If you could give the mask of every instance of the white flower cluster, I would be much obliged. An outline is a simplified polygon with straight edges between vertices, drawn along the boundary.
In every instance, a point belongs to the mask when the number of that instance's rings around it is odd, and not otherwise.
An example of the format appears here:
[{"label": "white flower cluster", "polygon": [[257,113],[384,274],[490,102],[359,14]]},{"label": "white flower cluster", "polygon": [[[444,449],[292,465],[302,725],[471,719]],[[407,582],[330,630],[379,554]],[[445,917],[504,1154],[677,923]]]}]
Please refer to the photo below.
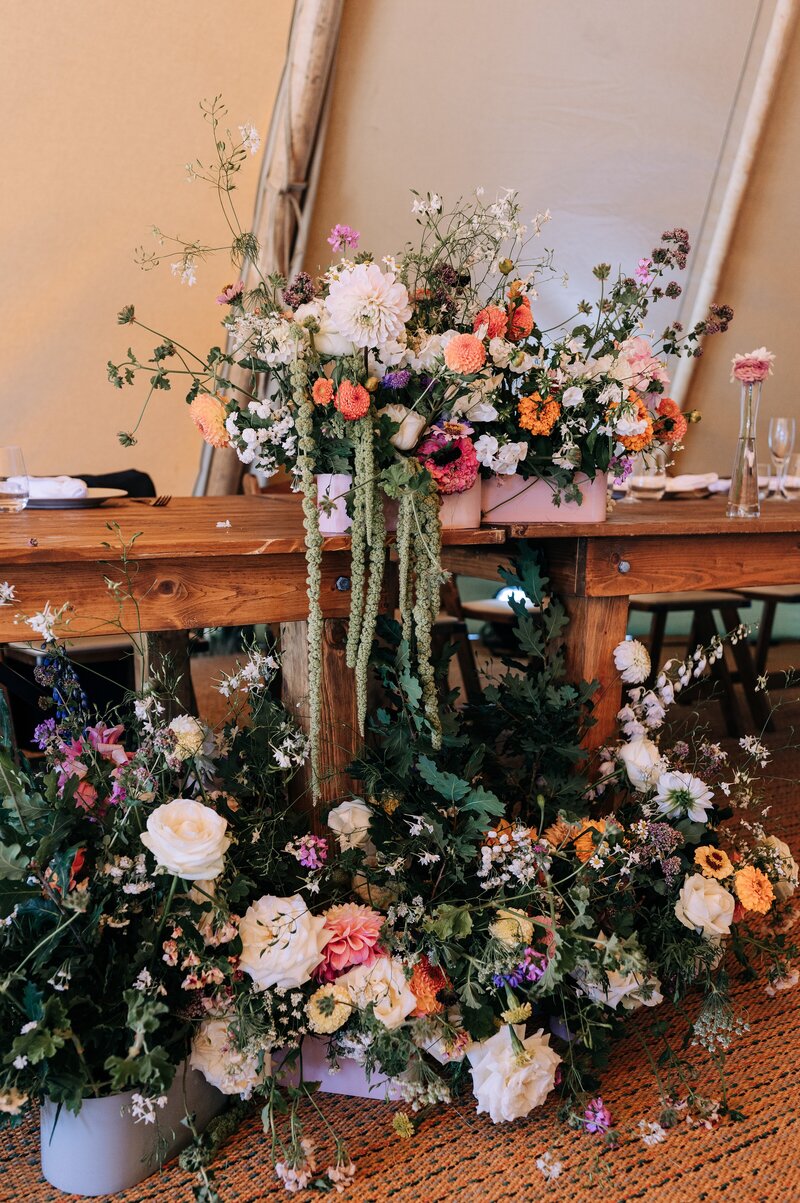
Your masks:
[{"label": "white flower cluster", "polygon": [[167,1104],[167,1096],[145,1096],[140,1093],[134,1093],[131,1097],[131,1115],[135,1123],[155,1124],[157,1117],[157,1109],[163,1109]]},{"label": "white flower cluster", "polygon": [[527,884],[535,881],[539,875],[549,869],[551,861],[544,848],[532,842],[529,829],[517,824],[510,833],[489,831],[489,838],[481,849],[481,863],[476,875],[481,879],[481,888],[485,890],[498,888],[512,881]]},{"label": "white flower cluster", "polygon": [[296,433],[293,415],[290,410],[278,397],[269,400],[250,401],[245,411],[235,410],[227,418],[225,423],[231,446],[241,462],[270,477],[279,469],[276,448],[283,449],[290,458],[294,453],[296,446]]},{"label": "white flower cluster", "polygon": [[249,650],[247,662],[234,673],[224,676],[217,687],[219,694],[228,699],[238,692],[250,693],[256,689],[261,689],[270,684],[279,668],[279,660],[273,655],[254,648]]},{"label": "white flower cluster", "polygon": [[274,761],[283,769],[300,766],[306,761],[310,753],[310,741],[307,735],[290,720],[286,720],[280,730],[278,742],[271,744]]}]

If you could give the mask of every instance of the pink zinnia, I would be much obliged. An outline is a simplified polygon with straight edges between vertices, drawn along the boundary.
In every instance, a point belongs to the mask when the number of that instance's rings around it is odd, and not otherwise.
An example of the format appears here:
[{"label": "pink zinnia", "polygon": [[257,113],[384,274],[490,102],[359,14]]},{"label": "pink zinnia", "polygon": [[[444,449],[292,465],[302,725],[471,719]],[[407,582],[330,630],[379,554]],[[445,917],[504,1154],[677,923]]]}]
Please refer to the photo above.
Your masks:
[{"label": "pink zinnia", "polygon": [[329,908],[325,915],[324,933],[330,933],[330,937],[324,949],[324,960],[314,976],[326,981],[332,981],[349,968],[362,964],[371,964],[379,954],[378,942],[384,919],[383,915],[367,906],[353,903],[346,903]]},{"label": "pink zinnia", "polygon": [[449,341],[444,352],[445,365],[452,371],[461,375],[472,375],[478,373],[485,363],[486,353],[482,342],[472,334],[458,334]]},{"label": "pink zinnia", "polygon": [[332,229],[327,241],[334,251],[339,252],[345,248],[356,249],[360,238],[360,233],[347,225],[336,224]]},{"label": "pink zinnia", "polygon": [[479,469],[478,459],[472,441],[467,437],[449,438],[442,430],[433,430],[422,442],[416,452],[418,458],[431,475],[440,494],[462,493],[468,490],[476,481]]},{"label": "pink zinnia", "polygon": [[745,355],[738,354],[733,357],[731,380],[737,380],[748,384],[764,381],[771,372],[775,356],[763,346]]}]

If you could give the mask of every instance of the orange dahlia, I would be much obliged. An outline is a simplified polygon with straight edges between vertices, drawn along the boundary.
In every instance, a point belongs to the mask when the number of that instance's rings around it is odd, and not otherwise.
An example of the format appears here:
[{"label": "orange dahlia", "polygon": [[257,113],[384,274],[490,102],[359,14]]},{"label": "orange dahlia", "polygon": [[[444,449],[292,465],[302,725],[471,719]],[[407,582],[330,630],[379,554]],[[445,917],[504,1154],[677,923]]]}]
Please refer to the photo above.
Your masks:
[{"label": "orange dahlia", "polygon": [[592,832],[597,831],[602,835],[606,828],[606,820],[583,820],[581,824],[581,833],[575,841],[575,852],[581,862],[585,863],[595,854],[596,844]]},{"label": "orange dahlia", "polygon": [[529,431],[534,435],[550,435],[561,413],[561,408],[558,402],[550,395],[543,399],[537,391],[531,395],[520,399],[518,409],[521,427]]},{"label": "orange dahlia", "polygon": [[733,871],[733,866],[727,854],[721,849],[711,846],[701,846],[695,849],[695,863],[700,869],[703,876],[718,879],[722,879],[730,875]]},{"label": "orange dahlia", "polygon": [[473,324],[473,332],[477,334],[478,330],[485,326],[485,337],[491,339],[496,337],[501,338],[505,336],[508,325],[508,314],[498,306],[490,305],[479,311],[476,315]]},{"label": "orange dahlia", "polygon": [[486,352],[482,342],[473,334],[458,334],[449,341],[445,349],[444,356],[446,366],[452,371],[461,375],[473,375],[480,371],[485,362]]},{"label": "orange dahlia", "polygon": [[660,418],[656,420],[656,432],[661,441],[670,446],[677,446],[683,442],[688,428],[688,422],[677,403],[671,397],[663,397],[657,406],[656,411]]},{"label": "orange dahlia", "polygon": [[412,1017],[428,1016],[445,1012],[445,1004],[438,1000],[438,994],[450,986],[449,981],[441,968],[432,966],[427,957],[423,954],[413,968],[412,976],[409,982],[409,988],[415,997],[417,1005],[411,1013]]},{"label": "orange dahlia", "polygon": [[369,410],[370,402],[370,395],[362,385],[345,380],[340,385],[336,394],[334,403],[337,410],[348,420],[354,420],[364,417]]},{"label": "orange dahlia", "polygon": [[529,336],[533,328],[533,318],[529,298],[525,296],[516,296],[507,307],[508,326],[506,336],[511,341],[519,341]]},{"label": "orange dahlia", "polygon": [[557,848],[571,840],[580,830],[579,825],[572,824],[563,819],[559,818],[545,829],[542,834],[542,838],[553,848]]},{"label": "orange dahlia", "polygon": [[215,394],[200,393],[192,401],[190,407],[190,415],[196,426],[206,443],[216,448],[226,448],[229,444],[229,437],[225,424],[227,413],[226,407],[222,399]]},{"label": "orange dahlia", "polygon": [[735,873],[734,882],[735,891],[741,903],[746,910],[761,914],[768,913],[774,899],[774,893],[772,885],[767,876],[760,870],[753,866],[747,866]]},{"label": "orange dahlia", "polygon": [[[632,435],[615,435],[630,452],[637,453],[645,449],[653,441],[654,433],[652,417],[644,402],[637,392],[630,390],[628,394],[628,399],[636,408],[636,420],[646,421],[646,427],[641,433]],[[618,407],[619,402],[612,402],[609,408],[609,415]]]},{"label": "orange dahlia", "polygon": [[334,399],[334,386],[332,381],[324,377],[320,377],[314,383],[312,390],[312,398],[315,405],[328,405]]}]

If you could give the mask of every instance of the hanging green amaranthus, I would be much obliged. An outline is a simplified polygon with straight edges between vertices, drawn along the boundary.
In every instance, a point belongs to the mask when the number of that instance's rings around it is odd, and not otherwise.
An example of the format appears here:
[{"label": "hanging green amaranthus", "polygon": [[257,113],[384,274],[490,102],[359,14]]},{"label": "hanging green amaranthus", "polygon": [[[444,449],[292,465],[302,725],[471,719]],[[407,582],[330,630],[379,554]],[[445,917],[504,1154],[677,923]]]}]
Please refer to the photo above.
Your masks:
[{"label": "hanging green amaranthus", "polygon": [[432,627],[440,608],[440,591],[444,576],[441,566],[441,526],[439,512],[440,504],[436,492],[411,497],[414,503],[414,520],[419,538],[410,545],[415,548],[413,566],[415,589],[413,620],[417,654],[417,669],[422,689],[424,710],[433,731],[432,742],[435,748],[441,747],[442,731],[432,654]]}]

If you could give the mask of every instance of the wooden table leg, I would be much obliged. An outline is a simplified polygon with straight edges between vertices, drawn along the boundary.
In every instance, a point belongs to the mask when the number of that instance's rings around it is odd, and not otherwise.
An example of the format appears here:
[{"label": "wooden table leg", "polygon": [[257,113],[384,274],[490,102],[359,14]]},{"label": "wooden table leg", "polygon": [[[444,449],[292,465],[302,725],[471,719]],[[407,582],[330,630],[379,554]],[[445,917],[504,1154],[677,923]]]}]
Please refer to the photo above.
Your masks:
[{"label": "wooden table leg", "polygon": [[621,705],[622,685],[613,658],[614,649],[626,636],[629,600],[627,596],[593,597],[566,595],[563,600],[570,618],[570,624],[566,632],[566,664],[569,678],[575,682],[597,680],[600,685],[595,695],[593,714],[596,723],[590,728],[584,741],[584,746],[591,750],[604,744],[614,737],[616,730],[616,717]]},{"label": "wooden table leg", "polygon": [[196,702],[191,677],[188,631],[177,630],[146,634],[144,663],[141,669],[142,680],[161,676],[172,690],[174,701],[168,706],[169,714],[164,717],[171,718],[183,713],[196,714]]},{"label": "wooden table leg", "polygon": [[[346,664],[347,621],[342,618],[324,619],[322,663],[323,684],[320,746],[321,804],[312,810],[309,772],[305,769],[295,778],[297,803],[310,813],[315,831],[325,827],[319,812],[358,789],[358,784],[344,772],[360,745],[358,730],[354,675]],[[303,728],[308,731],[308,625],[306,621],[281,624],[282,682],[282,698],[289,712],[295,715]]]}]

